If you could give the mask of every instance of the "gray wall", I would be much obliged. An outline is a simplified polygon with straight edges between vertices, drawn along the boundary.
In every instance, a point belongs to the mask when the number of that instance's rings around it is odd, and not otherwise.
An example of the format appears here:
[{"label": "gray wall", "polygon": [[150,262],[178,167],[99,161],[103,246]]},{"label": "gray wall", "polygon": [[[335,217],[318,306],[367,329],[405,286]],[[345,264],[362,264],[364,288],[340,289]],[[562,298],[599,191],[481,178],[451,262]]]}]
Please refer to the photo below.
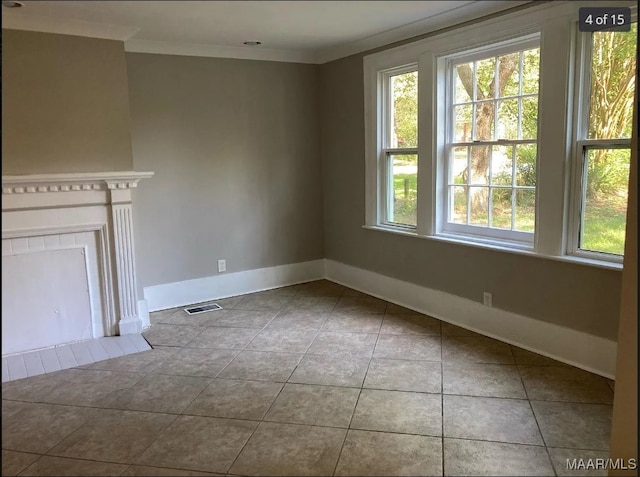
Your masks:
[{"label": "gray wall", "polygon": [[156,171],[152,179],[143,181],[137,191],[134,206],[137,263],[141,287],[217,275],[217,259],[227,259],[227,273],[323,258],[322,176],[319,138],[318,87],[318,67],[314,65],[145,54],[127,54],[135,171]]},{"label": "gray wall", "polygon": [[481,302],[483,290],[493,293],[493,306],[534,318],[615,340],[617,336],[621,282],[621,272],[429,240],[363,229],[365,213],[365,189],[363,55],[356,55],[321,65],[322,150],[324,179],[325,257],[336,261]]},{"label": "gray wall", "polygon": [[62,35],[2,29],[2,174],[123,171],[132,169],[132,161],[126,64],[123,42]]}]

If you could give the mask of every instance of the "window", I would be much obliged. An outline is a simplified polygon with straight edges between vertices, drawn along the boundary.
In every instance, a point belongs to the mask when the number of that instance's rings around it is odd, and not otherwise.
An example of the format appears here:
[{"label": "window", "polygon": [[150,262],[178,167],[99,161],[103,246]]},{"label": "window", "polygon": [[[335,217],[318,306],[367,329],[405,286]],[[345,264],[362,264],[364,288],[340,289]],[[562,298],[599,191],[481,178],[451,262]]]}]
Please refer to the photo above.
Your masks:
[{"label": "window", "polygon": [[535,225],[535,198],[540,48],[537,37],[511,42],[507,45],[470,54],[464,53],[447,59],[446,95],[449,108],[448,137],[445,153],[446,171],[446,198],[443,202],[446,220],[445,231],[532,242]]},{"label": "window", "polygon": [[382,156],[383,167],[382,176],[383,195],[386,199],[382,212],[383,222],[394,225],[415,228],[417,221],[417,178],[418,158],[417,154],[418,140],[418,101],[417,90],[418,74],[414,67],[384,72],[383,77],[385,104],[384,111],[384,142]]},{"label": "window", "polygon": [[637,23],[633,23],[630,32],[598,32],[582,34],[582,53],[579,66],[581,73],[579,79],[581,92],[578,110],[580,120],[577,126],[576,157],[574,165],[576,172],[576,186],[574,190],[574,214],[569,250],[577,255],[592,256],[598,254],[623,255],[624,247],[632,122],[635,86]]},{"label": "window", "polygon": [[[608,4],[579,0],[574,2],[539,2],[524,9],[364,57],[366,211],[364,227],[422,237],[619,269],[624,249],[627,194],[635,84],[637,23],[633,24],[630,32],[578,32],[579,7]],[[637,5],[621,0],[617,6],[630,6],[634,23],[637,16]]]}]

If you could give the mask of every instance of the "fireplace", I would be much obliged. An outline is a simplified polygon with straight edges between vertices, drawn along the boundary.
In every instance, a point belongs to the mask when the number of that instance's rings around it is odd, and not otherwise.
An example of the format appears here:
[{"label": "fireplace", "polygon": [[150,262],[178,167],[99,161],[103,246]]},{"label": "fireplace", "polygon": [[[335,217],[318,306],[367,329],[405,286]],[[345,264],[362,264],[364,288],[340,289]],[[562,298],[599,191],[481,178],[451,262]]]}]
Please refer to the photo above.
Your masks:
[{"label": "fireplace", "polygon": [[131,189],[142,179],[151,177],[154,173],[135,172],[2,176],[2,356],[106,336],[139,333],[148,322],[148,314],[138,301],[135,266]]}]

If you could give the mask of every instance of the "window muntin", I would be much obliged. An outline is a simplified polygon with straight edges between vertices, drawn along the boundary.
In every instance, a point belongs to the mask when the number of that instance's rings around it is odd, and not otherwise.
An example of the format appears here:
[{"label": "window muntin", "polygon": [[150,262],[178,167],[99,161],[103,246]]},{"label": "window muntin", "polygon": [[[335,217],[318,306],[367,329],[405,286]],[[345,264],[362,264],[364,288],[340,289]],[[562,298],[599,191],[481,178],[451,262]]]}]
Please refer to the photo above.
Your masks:
[{"label": "window muntin", "polygon": [[383,95],[385,99],[385,110],[383,127],[384,133],[384,140],[381,159],[383,164],[381,181],[383,185],[382,194],[385,199],[382,205],[381,217],[384,223],[396,226],[415,228],[417,224],[417,176],[418,162],[417,158],[418,136],[418,73],[415,65],[383,72]]},{"label": "window muntin", "polygon": [[578,231],[572,235],[573,239],[568,250],[576,255],[605,257],[609,256],[611,260],[621,260],[624,250],[632,121],[635,86],[637,23],[633,23],[630,32],[605,32],[583,33],[584,49],[581,66],[583,75],[581,100],[583,113],[578,127],[577,156],[577,173],[581,177],[573,200],[578,203],[577,220],[573,220],[572,227]]},{"label": "window muntin", "polygon": [[443,201],[446,232],[463,233],[492,238],[532,242],[535,225],[535,204],[539,73],[540,53],[537,35],[467,55],[463,54],[448,59],[446,71],[450,112],[448,125],[449,139],[445,147],[446,195]]}]

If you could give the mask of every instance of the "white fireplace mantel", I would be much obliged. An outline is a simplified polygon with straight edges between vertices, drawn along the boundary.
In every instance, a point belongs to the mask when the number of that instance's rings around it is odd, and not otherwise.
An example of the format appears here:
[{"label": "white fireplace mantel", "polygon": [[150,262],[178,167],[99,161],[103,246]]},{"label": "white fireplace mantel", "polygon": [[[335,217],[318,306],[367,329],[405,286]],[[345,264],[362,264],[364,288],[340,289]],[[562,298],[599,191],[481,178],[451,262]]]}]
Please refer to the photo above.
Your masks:
[{"label": "white fireplace mantel", "polygon": [[[2,176],[2,227],[3,257],[46,250],[50,252],[75,247],[86,251],[87,268],[91,301],[94,315],[99,316],[101,330],[95,330],[95,316],[91,318],[94,322],[94,337],[141,332],[143,325],[138,309],[132,216],[132,196],[131,189],[137,187],[140,180],[152,177],[154,172],[118,172],[49,174]],[[68,245],[70,234],[88,234],[96,234],[90,241],[94,252],[78,238],[71,240],[72,245]],[[3,303],[3,322],[6,317]],[[19,320],[29,320],[23,316]],[[89,263],[90,259],[98,263]]]}]

